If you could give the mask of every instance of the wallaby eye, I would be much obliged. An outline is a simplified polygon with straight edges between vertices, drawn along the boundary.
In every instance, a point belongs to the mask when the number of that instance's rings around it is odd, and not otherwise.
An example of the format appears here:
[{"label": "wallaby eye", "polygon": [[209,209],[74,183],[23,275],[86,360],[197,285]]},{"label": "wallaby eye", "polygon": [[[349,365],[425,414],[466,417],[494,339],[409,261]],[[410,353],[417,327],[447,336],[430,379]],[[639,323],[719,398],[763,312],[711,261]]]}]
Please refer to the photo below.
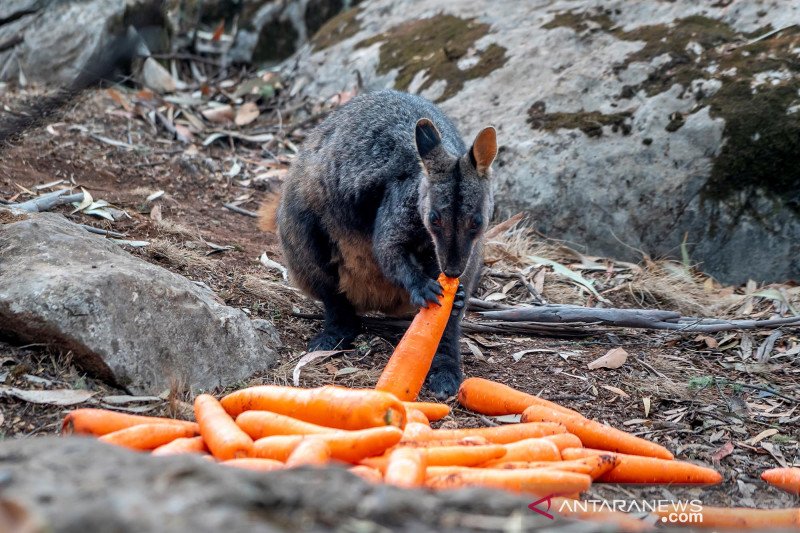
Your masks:
[{"label": "wallaby eye", "polygon": [[480,214],[474,214],[470,221],[470,228],[474,230],[476,230],[482,226],[483,222],[483,216]]},{"label": "wallaby eye", "polygon": [[437,227],[441,227],[442,223],[441,217],[440,216],[438,212],[434,211],[430,212],[429,217],[430,224]]}]

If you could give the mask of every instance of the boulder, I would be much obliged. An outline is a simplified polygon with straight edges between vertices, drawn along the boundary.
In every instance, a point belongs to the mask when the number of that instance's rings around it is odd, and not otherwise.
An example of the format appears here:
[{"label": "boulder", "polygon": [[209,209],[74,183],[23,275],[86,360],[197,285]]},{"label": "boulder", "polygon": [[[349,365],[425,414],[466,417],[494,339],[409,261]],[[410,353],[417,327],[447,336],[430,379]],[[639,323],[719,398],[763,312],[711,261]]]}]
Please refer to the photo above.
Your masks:
[{"label": "boulder", "polygon": [[110,76],[116,66],[122,69],[142,50],[158,51],[164,48],[168,38],[164,2],[156,0],[3,0],[0,6],[0,82],[21,79],[65,87],[81,77]]},{"label": "boulder", "polygon": [[[239,62],[249,62],[273,64],[282,61],[290,56],[309,40],[325,22],[343,10],[358,4],[360,0],[245,0],[238,5],[240,25],[236,35],[234,44],[228,55],[231,60]],[[226,8],[224,0],[217,9],[206,7],[203,15],[207,17],[212,13],[230,18],[232,8]]]},{"label": "boulder", "polygon": [[511,530],[588,533],[615,529],[608,524],[567,521],[553,508],[554,521],[527,509],[532,497],[479,489],[470,489],[433,493],[422,490],[405,490],[383,485],[370,485],[340,468],[304,468],[272,472],[253,472],[213,464],[197,456],[154,457],[106,445],[92,439],[76,437],[49,437],[0,441],[0,527],[4,510],[18,523],[28,523],[29,529],[11,527],[12,531],[67,533],[89,531],[131,532],[136,531],[182,532],[191,531],[269,532],[290,531],[406,531],[410,532]]},{"label": "boulder", "polygon": [[76,362],[93,375],[139,394],[158,394],[174,385],[204,389],[234,384],[268,368],[276,359],[275,347],[279,340],[273,326],[266,320],[251,321],[243,311],[225,305],[206,287],[131,255],[110,240],[91,234],[58,214],[12,214],[9,210],[0,208],[0,331],[31,342],[50,342],[73,352]]},{"label": "boulder", "polygon": [[390,87],[421,94],[439,103],[470,140],[486,123],[497,126],[500,146],[495,175],[500,216],[526,210],[533,227],[554,238],[563,239],[592,253],[636,261],[644,253],[654,257],[687,257],[724,282],[774,281],[800,277],[800,98],[800,70],[798,66],[800,3],[763,0],[734,2],[588,0],[554,1],[476,0],[472,1],[372,0],[333,17],[284,67],[296,78],[297,96],[327,97],[362,85],[368,90]]}]

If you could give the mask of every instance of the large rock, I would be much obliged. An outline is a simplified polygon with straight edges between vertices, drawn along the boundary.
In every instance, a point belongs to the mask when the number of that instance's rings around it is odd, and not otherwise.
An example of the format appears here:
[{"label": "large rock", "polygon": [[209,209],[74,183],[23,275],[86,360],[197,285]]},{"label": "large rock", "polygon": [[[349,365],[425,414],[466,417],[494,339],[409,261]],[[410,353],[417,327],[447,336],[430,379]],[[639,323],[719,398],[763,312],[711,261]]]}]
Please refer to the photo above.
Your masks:
[{"label": "large rock", "polygon": [[485,124],[497,125],[501,147],[496,169],[499,208],[504,211],[528,210],[535,227],[548,235],[585,246],[590,252],[634,259],[646,254],[680,256],[683,241],[691,259],[724,281],[781,280],[800,276],[800,103],[797,52],[800,41],[800,3],[766,1],[708,3],[691,0],[595,1],[442,0],[371,0],[330,20],[303,50],[285,64],[298,77],[299,96],[325,97],[356,87],[360,78],[368,90],[392,87],[422,94],[440,103],[470,139]]},{"label": "large rock", "polygon": [[159,51],[168,40],[164,2],[160,0],[1,0],[0,5],[0,81],[16,80],[22,76],[27,80],[64,86],[70,84],[80,77],[111,76],[115,67],[123,68],[141,50]]},{"label": "large rock", "polygon": [[[237,7],[240,23],[233,46],[228,55],[231,60],[239,62],[275,63],[286,59],[310,39],[325,22],[343,10],[358,4],[359,0],[244,0]],[[214,15],[215,10],[220,16],[224,13],[231,14],[231,7],[225,7],[225,0],[217,2],[218,8],[214,10],[204,9],[204,16]]]},{"label": "large rock", "polygon": [[188,532],[360,531],[364,532],[395,531],[417,532],[511,530],[585,533],[616,530],[608,525],[570,522],[557,516],[552,521],[527,509],[532,498],[495,491],[473,489],[436,493],[420,490],[403,490],[389,486],[370,485],[339,468],[318,469],[308,468],[266,473],[246,471],[212,464],[196,456],[153,457],[112,447],[87,438],[49,438],[0,441],[0,528],[5,509],[15,509],[18,521],[26,517],[32,527],[25,532]]},{"label": "large rock", "polygon": [[204,389],[233,384],[269,367],[275,360],[276,333],[270,323],[263,320],[251,321],[244,312],[224,305],[211,291],[165,269],[134,257],[109,240],[93,235],[59,215],[49,213],[13,216],[0,207],[0,332],[11,333],[30,342],[51,342],[73,351],[77,363],[102,379],[119,384],[136,393],[157,394],[174,385]]}]

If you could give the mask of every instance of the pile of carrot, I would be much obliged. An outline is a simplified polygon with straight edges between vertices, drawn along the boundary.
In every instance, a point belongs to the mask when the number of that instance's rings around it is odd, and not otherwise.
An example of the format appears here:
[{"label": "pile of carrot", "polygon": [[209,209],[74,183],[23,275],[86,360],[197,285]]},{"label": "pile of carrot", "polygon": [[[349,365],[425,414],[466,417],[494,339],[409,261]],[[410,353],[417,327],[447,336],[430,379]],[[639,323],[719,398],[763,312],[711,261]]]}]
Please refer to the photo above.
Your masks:
[{"label": "pile of carrot", "polygon": [[[78,409],[65,416],[62,432],[95,435],[101,441],[158,456],[189,454],[204,456],[226,466],[262,471],[338,463],[370,483],[385,483],[407,488],[451,489],[472,486],[499,488],[538,497],[577,498],[595,482],[663,484],[718,484],[723,476],[710,468],[678,460],[664,447],[590,419],[573,410],[479,377],[467,379],[460,388],[458,402],[469,410],[488,415],[522,414],[522,422],[494,427],[455,429],[434,429],[429,424],[449,415],[449,405],[415,401],[449,316],[458,281],[440,277],[444,291],[440,306],[433,305],[420,311],[392,357],[376,390],[327,386],[311,389],[264,385],[238,390],[218,400],[207,394],[198,395],[194,403],[195,422],[132,415],[99,409]],[[621,513],[604,511],[595,513],[574,513],[577,518],[611,521],[624,530],[648,529],[645,523]],[[796,494],[800,491],[800,469],[778,469],[764,473],[764,480]],[[705,526],[718,515],[742,528],[748,525],[746,512],[725,513],[707,507]],[[800,510],[783,510],[774,513],[775,527],[800,526]]]}]

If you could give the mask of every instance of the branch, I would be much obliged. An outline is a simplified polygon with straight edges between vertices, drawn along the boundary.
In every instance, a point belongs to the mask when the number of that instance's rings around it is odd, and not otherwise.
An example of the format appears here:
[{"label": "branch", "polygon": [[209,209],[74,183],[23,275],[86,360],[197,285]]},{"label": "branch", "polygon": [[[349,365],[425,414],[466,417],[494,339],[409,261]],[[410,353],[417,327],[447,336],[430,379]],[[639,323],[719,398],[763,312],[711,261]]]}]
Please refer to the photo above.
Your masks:
[{"label": "branch", "polygon": [[478,314],[488,319],[519,323],[528,323],[532,322],[549,324],[592,323],[608,326],[688,332],[704,332],[709,333],[742,329],[772,328],[782,326],[800,326],[800,316],[796,316],[767,320],[729,320],[710,318],[682,317],[678,312],[643,309],[591,308],[578,306],[560,305],[547,305],[543,306],[525,306],[496,310],[483,311]]},{"label": "branch", "polygon": [[12,207],[29,212],[41,212],[46,211],[54,207],[75,202],[81,202],[84,197],[83,192],[69,195],[64,194],[70,191],[63,189],[48,193],[22,203],[10,204]]}]

